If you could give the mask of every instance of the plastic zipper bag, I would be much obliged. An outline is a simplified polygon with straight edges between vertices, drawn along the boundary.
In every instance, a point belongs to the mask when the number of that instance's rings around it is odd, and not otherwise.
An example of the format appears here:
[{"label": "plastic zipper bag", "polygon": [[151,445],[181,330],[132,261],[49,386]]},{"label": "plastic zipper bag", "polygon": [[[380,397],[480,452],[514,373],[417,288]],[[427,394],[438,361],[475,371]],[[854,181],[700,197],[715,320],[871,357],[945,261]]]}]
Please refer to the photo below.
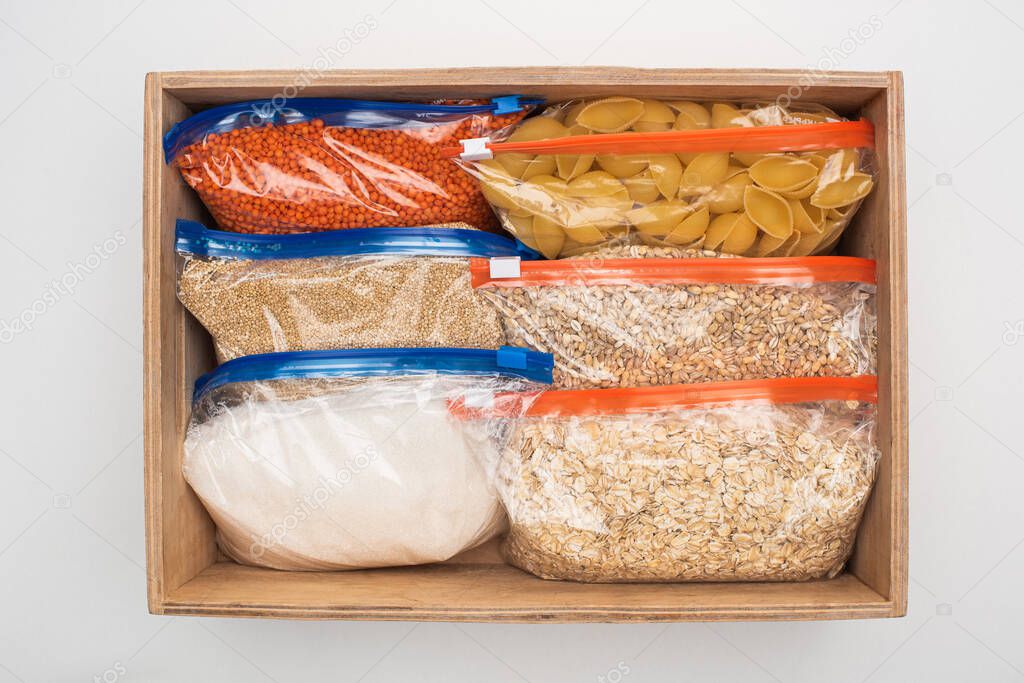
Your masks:
[{"label": "plastic zipper bag", "polygon": [[511,239],[472,229],[428,227],[374,228],[287,235],[251,235],[211,230],[194,221],[179,220],[176,227],[176,249],[180,258],[178,294],[183,304],[210,331],[219,360],[277,351],[372,347],[459,347],[496,348],[504,344],[504,335],[495,310],[472,291],[468,266],[469,257],[517,256],[529,259],[538,255]]},{"label": "plastic zipper bag", "polygon": [[586,258],[549,261],[517,262],[514,258],[474,259],[471,266],[473,288],[499,311],[508,342],[552,353],[555,358],[554,384],[561,388],[638,386],[801,376],[848,376],[875,373],[877,344],[874,260],[847,257],[799,257],[793,258]]},{"label": "plastic zipper bag", "polygon": [[490,406],[497,392],[514,392],[524,407],[550,379],[551,359],[545,354],[507,347],[499,350],[459,349],[367,349],[279,353],[244,357],[226,363],[196,381],[191,419],[184,443],[183,474],[216,523],[218,544],[228,556],[244,564],[290,570],[325,570],[407,565],[443,561],[502,532],[506,522],[494,486],[494,468],[508,428],[503,421],[455,419],[448,408],[453,400],[480,406]]},{"label": "plastic zipper bag", "polygon": [[440,148],[463,137],[494,134],[520,120],[541,101],[508,96],[481,103],[419,103],[310,98],[293,98],[281,106],[269,99],[220,106],[199,113],[175,125],[164,137],[165,157],[199,195],[221,228],[239,232],[280,233],[383,226],[398,226],[461,222],[480,228],[493,228],[494,218],[475,183],[439,155]]},{"label": "plastic zipper bag", "polygon": [[639,581],[787,581],[829,578],[839,574],[851,551],[861,515],[875,479],[879,453],[874,440],[877,382],[875,377],[793,378],[637,388],[545,392],[519,417],[499,467],[498,485],[511,525],[503,550],[510,563],[543,578],[598,582]]},{"label": "plastic zipper bag", "polygon": [[525,243],[550,258],[576,254],[632,232],[649,243],[700,248],[748,256],[797,256],[826,253],[834,247],[856,209],[874,186],[873,158],[874,130],[868,120],[848,121],[822,107],[807,105],[793,113],[776,104],[743,106],[735,103],[643,100],[623,96],[592,101],[576,101],[555,106],[503,133],[467,140],[444,151],[478,179],[505,227]]}]

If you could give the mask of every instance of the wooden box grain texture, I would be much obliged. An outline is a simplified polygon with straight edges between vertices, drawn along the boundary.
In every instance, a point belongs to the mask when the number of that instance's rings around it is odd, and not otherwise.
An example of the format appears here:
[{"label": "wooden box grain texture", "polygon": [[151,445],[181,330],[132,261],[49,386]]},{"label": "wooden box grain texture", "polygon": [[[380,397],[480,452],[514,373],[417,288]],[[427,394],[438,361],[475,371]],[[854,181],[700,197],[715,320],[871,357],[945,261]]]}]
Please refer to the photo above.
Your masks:
[{"label": "wooden box grain texture", "polygon": [[[146,79],[144,198],[145,479],[148,590],[149,610],[158,614],[340,619],[534,622],[842,619],[904,616],[907,608],[908,454],[906,264],[906,215],[902,75],[898,72],[838,72],[822,74],[783,70],[648,69],[538,67],[329,71],[311,80],[298,71],[244,71],[152,73]],[[799,583],[743,583],[596,585],[540,580],[501,562],[494,542],[438,565],[330,573],[285,572],[240,566],[218,554],[212,521],[183,478],[180,465],[192,383],[215,363],[208,335],[175,299],[174,219],[208,217],[198,198],[163,160],[160,138],[173,124],[211,105],[272,96],[309,81],[301,96],[383,99],[464,98],[517,93],[557,100],[618,94],[658,98],[711,100],[772,100],[788,90],[804,101],[824,104],[850,117],[865,116],[875,124],[879,182],[842,239],[840,253],[877,259],[879,321],[879,444],[882,454],[877,483],[869,501],[847,570],[834,579]]]}]

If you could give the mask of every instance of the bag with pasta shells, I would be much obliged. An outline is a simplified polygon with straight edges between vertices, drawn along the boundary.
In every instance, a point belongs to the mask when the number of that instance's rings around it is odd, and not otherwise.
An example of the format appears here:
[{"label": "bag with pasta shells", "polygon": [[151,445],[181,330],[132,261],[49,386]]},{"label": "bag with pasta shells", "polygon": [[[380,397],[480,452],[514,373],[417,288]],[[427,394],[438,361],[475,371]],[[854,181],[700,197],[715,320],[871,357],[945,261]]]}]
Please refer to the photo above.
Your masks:
[{"label": "bag with pasta shells", "polygon": [[872,168],[873,126],[868,120],[848,121],[822,107],[805,105],[789,110],[777,104],[704,103],[613,97],[560,104],[520,123],[503,139],[480,138],[462,141],[462,147],[445,150],[476,178],[506,228],[523,242],[551,259],[576,254],[633,232],[647,243],[691,247],[749,256],[798,256],[827,253],[833,248],[862,200],[869,194],[875,182]]}]

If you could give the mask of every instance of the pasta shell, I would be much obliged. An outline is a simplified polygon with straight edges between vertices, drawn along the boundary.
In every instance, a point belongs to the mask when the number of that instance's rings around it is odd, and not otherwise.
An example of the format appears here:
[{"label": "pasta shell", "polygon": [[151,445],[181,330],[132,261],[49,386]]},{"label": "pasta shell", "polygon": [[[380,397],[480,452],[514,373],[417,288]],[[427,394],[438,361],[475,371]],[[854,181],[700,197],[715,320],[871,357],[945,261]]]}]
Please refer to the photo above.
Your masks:
[{"label": "pasta shell", "polygon": [[860,156],[857,149],[842,149],[840,150],[823,150],[818,153],[825,158],[825,162],[819,174],[819,186],[823,187],[829,184],[849,179],[859,171]]},{"label": "pasta shell", "polygon": [[[690,101],[670,101],[666,103],[678,113],[675,123],[673,127],[678,130],[685,129],[701,129],[710,127],[711,121],[711,114],[706,108],[698,103]],[[684,120],[680,124],[680,118]]]},{"label": "pasta shell", "polygon": [[752,126],[752,122],[738,109],[730,104],[720,103],[713,103],[711,110],[711,117],[710,124],[712,128],[743,127],[748,127]]},{"label": "pasta shell", "polygon": [[819,185],[820,175],[810,181],[805,186],[789,191],[780,191],[777,193],[788,199],[805,199],[811,196],[817,189]]},{"label": "pasta shell", "polygon": [[[573,200],[564,212],[554,212],[548,215],[565,228],[584,228],[592,226],[606,232],[627,225],[625,214],[633,205],[631,200],[626,197],[625,201],[619,201],[619,194],[606,197],[588,198],[584,200]],[[565,220],[555,220],[563,216]]]},{"label": "pasta shell", "polygon": [[584,223],[593,222],[602,224],[616,221],[618,214],[631,210],[634,203],[625,187],[621,185],[621,190],[609,195],[590,197],[581,200],[591,209],[600,214],[591,220],[582,219],[578,222]]},{"label": "pasta shell", "polygon": [[507,172],[501,164],[494,160],[481,161],[479,166],[481,191],[487,201],[498,208],[510,210],[518,208],[515,198],[518,188],[518,184]]},{"label": "pasta shell", "polygon": [[683,166],[676,156],[670,154],[651,156],[649,169],[659,191],[665,198],[674,198],[678,193],[683,174]]},{"label": "pasta shell", "polygon": [[711,220],[705,235],[705,248],[710,249],[716,249],[721,245],[731,232],[743,214],[735,213],[722,214]]},{"label": "pasta shell", "polygon": [[567,237],[575,242],[582,244],[594,244],[606,241],[607,237],[598,226],[591,224],[589,225],[573,225],[564,227],[564,231]]},{"label": "pasta shell", "polygon": [[703,248],[704,240],[703,234],[697,239],[691,242],[683,243],[669,242],[667,238],[661,239],[640,234],[639,239],[642,243],[654,246],[671,247],[681,250],[698,250]]},{"label": "pasta shell", "polygon": [[739,174],[747,172],[747,168],[740,165],[736,165],[730,163],[727,169],[725,177],[727,179]]},{"label": "pasta shell", "polygon": [[825,214],[826,218],[838,221],[840,220],[847,219],[852,213],[854,208],[851,204],[850,206],[826,209]]},{"label": "pasta shell", "polygon": [[822,174],[830,180],[837,179],[844,179],[851,176],[859,170],[860,155],[857,149],[845,148],[847,149],[833,150],[821,154],[826,157],[826,163],[822,170]]},{"label": "pasta shell", "polygon": [[655,201],[659,198],[660,194],[658,187],[654,180],[649,169],[631,177],[622,179],[631,199],[638,203],[644,204],[648,204]]},{"label": "pasta shell", "polygon": [[562,179],[552,175],[539,175],[532,178],[528,183],[524,183],[525,186],[536,185],[543,187],[549,194],[556,195],[568,195],[568,183]]},{"label": "pasta shell", "polygon": [[827,162],[827,157],[821,154],[812,152],[801,155],[801,158],[813,164],[821,171],[825,166]]},{"label": "pasta shell", "polygon": [[513,201],[518,209],[534,214],[547,214],[553,219],[557,217],[564,218],[568,212],[567,205],[570,201],[567,194],[567,186],[565,181],[550,175],[538,175],[527,181],[522,182],[516,187]]},{"label": "pasta shell", "polygon": [[703,235],[700,238],[690,243],[686,244],[674,245],[683,250],[700,250],[704,248],[705,239]]},{"label": "pasta shell", "polygon": [[809,204],[808,202],[789,198],[788,202],[793,213],[794,225],[794,229],[802,234],[811,233],[819,234],[823,232],[823,225],[825,218],[825,211],[820,208]]},{"label": "pasta shell", "polygon": [[742,172],[731,177],[712,188],[704,198],[707,205],[713,213],[720,214],[740,211],[743,206],[743,197],[745,188],[752,182],[748,173]]},{"label": "pasta shell", "polygon": [[823,208],[836,208],[846,206],[862,199],[869,194],[873,186],[873,180],[871,176],[865,173],[857,172],[844,179],[820,185],[810,198],[810,204]]},{"label": "pasta shell", "polygon": [[729,153],[704,153],[696,156],[687,166],[684,171],[680,191],[694,192],[692,191],[702,192],[724,180],[729,170]]},{"label": "pasta shell", "polygon": [[549,259],[557,258],[566,240],[566,233],[558,224],[543,216],[538,215],[533,218],[532,236],[536,245],[535,249]]},{"label": "pasta shell", "polygon": [[[673,127],[676,130],[690,130],[707,128],[710,124],[710,115],[706,109],[698,104],[690,102],[675,102],[669,104],[680,109]],[[683,164],[690,164],[700,153],[679,152],[675,154]]]},{"label": "pasta shell", "polygon": [[649,162],[649,158],[645,156],[631,155],[597,155],[596,158],[597,165],[603,170],[617,178],[622,178],[631,177],[645,170],[648,166]]},{"label": "pasta shell", "polygon": [[499,162],[512,177],[519,179],[528,179],[536,175],[551,174],[555,169],[555,161],[553,157],[545,155],[537,155],[518,153],[503,153],[495,156],[495,160]]},{"label": "pasta shell", "polygon": [[[581,154],[579,155],[555,155],[556,169],[559,176],[566,180],[570,180],[590,170],[594,163],[595,159],[595,155],[591,154]],[[581,126],[572,126],[567,129],[569,136],[584,135],[589,134],[589,131]]]},{"label": "pasta shell", "polygon": [[659,236],[667,235],[680,224],[691,210],[687,203],[677,200],[663,200],[629,211],[626,215],[630,223],[642,233]]},{"label": "pasta shell", "polygon": [[508,214],[513,216],[520,217],[528,217],[533,215],[535,211],[532,211],[528,208],[522,206],[518,206],[506,210]]},{"label": "pasta shell", "polygon": [[537,116],[523,120],[507,139],[512,142],[529,141],[563,137],[569,135],[569,129],[553,117],[549,116]]},{"label": "pasta shell", "polygon": [[754,244],[759,232],[757,226],[749,220],[747,216],[741,214],[740,218],[735,221],[731,230],[722,242],[720,248],[721,252],[739,255],[745,253]]},{"label": "pasta shell", "polygon": [[610,196],[624,191],[624,187],[617,177],[603,171],[590,171],[572,180],[567,183],[567,194],[574,197],[601,197]]},{"label": "pasta shell", "polygon": [[560,177],[566,180],[571,180],[586,172],[591,169],[595,160],[595,156],[591,154],[586,154],[582,155],[555,155],[556,167],[556,171]]},{"label": "pasta shell", "polygon": [[[526,179],[538,175],[554,173],[555,168],[555,159],[548,155],[537,155],[518,153],[502,153],[494,157],[513,178]],[[549,116],[538,116],[523,121],[509,137],[509,141],[530,141],[543,139],[563,137],[568,135],[568,129],[553,117]]]},{"label": "pasta shell", "polygon": [[670,107],[660,101],[643,99],[644,111],[640,118],[633,125],[633,129],[640,132],[663,131],[670,129],[675,121],[676,115]]},{"label": "pasta shell", "polygon": [[777,192],[792,191],[806,186],[818,176],[818,168],[809,162],[792,156],[784,155],[782,156],[771,156],[763,158],[751,165],[749,169],[750,176],[754,182],[764,188]]},{"label": "pasta shell", "polygon": [[791,250],[789,255],[796,256],[806,256],[812,254],[821,243],[826,236],[824,232],[820,233],[812,233],[802,234]]},{"label": "pasta shell", "polygon": [[794,231],[790,236],[786,238],[782,245],[774,252],[773,256],[785,257],[792,256],[795,247],[801,238],[801,234]]},{"label": "pasta shell", "polygon": [[565,114],[562,123],[567,127],[574,127],[577,123],[579,113],[587,106],[588,102],[578,102],[568,107],[565,111]]},{"label": "pasta shell", "polygon": [[774,155],[763,153],[736,153],[732,153],[732,158],[738,163],[748,167],[753,165],[759,161]]},{"label": "pasta shell", "polygon": [[625,131],[642,117],[645,108],[642,100],[626,97],[612,97],[593,102],[585,106],[579,113],[574,122],[590,130],[600,133],[613,133]]},{"label": "pasta shell", "polygon": [[677,152],[676,156],[684,165],[688,165],[693,162],[693,160],[700,156],[701,153],[695,152]]},{"label": "pasta shell", "polygon": [[771,255],[783,245],[788,239],[775,237],[762,232],[756,244],[750,252],[757,257],[766,257]]},{"label": "pasta shell", "polygon": [[786,238],[794,231],[792,210],[786,200],[773,192],[766,190],[755,185],[748,185],[744,191],[744,206],[746,214],[754,223],[768,234],[781,238]]},{"label": "pasta shell", "polygon": [[541,252],[533,235],[533,216],[524,217],[510,216],[506,216],[503,220],[505,227],[518,239],[526,246],[536,251]]},{"label": "pasta shell", "polygon": [[[689,130],[707,128],[709,120],[709,115],[705,109],[699,105],[691,103],[700,108],[708,118],[708,121],[703,122],[699,120],[686,111],[680,111],[674,124],[672,129],[679,130]],[[675,156],[684,164],[690,164],[700,153],[677,152]]]},{"label": "pasta shell", "polygon": [[683,244],[690,243],[703,237],[708,229],[710,221],[710,213],[706,205],[693,212],[687,216],[665,237],[665,241],[671,244]]}]

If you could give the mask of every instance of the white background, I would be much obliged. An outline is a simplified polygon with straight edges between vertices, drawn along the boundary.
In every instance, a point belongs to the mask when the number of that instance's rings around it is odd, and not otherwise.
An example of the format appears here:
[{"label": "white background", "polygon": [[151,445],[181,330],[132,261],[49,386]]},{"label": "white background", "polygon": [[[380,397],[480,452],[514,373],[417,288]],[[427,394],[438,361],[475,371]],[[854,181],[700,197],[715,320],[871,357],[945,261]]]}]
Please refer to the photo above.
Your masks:
[{"label": "white background", "polygon": [[[1024,7],[1010,0],[964,3],[894,0],[835,3],[683,2],[668,0],[597,2],[469,0],[444,4],[413,0],[329,1],[302,6],[277,0],[125,1],[46,3],[4,0],[0,5],[0,197],[0,325],[37,310],[30,331],[0,337],[0,415],[0,681],[383,681],[849,681],[1024,681],[1024,494],[1024,442],[1020,437],[1024,327],[1021,144],[1024,139],[1024,99],[1019,72],[1024,41]],[[562,626],[258,621],[148,616],[145,597],[141,420],[141,198],[143,79],[147,71],[211,68],[306,67],[369,16],[377,26],[336,64],[343,67],[384,67],[573,64],[693,67],[812,67],[829,54],[840,69],[904,69],[907,83],[911,350],[911,578],[909,615],[905,619],[861,622]],[[75,292],[46,301],[49,282],[70,272],[109,237],[125,241],[88,273],[79,268]],[[851,49],[849,32],[875,22],[874,35]]]}]

